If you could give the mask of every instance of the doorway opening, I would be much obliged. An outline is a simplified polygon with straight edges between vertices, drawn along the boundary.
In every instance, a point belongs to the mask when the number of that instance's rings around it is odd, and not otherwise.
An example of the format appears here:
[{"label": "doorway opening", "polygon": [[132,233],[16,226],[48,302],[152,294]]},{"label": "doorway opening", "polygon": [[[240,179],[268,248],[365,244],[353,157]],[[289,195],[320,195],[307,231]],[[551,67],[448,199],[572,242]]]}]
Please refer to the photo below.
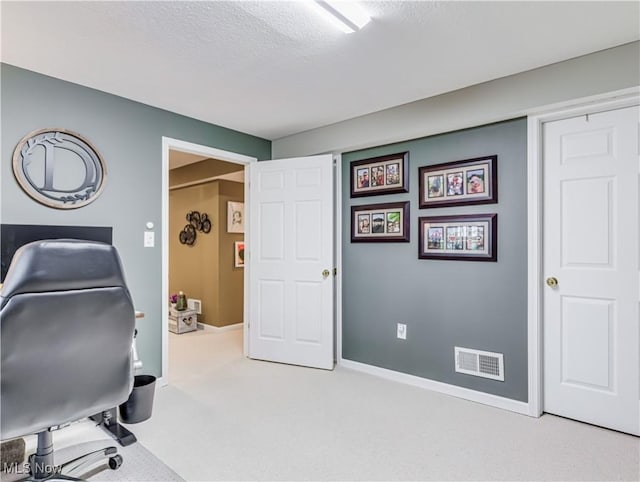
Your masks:
[{"label": "doorway opening", "polygon": [[[188,310],[196,312],[200,326],[214,331],[244,327],[243,348],[245,357],[249,349],[246,333],[247,274],[242,266],[243,244],[249,234],[236,223],[227,224],[228,208],[248,208],[249,193],[244,187],[245,167],[258,159],[239,154],[168,138],[163,138],[162,213],[163,226],[162,241],[162,383],[168,385],[169,371],[169,342],[170,296],[182,290],[190,300]],[[239,219],[231,215],[230,221]],[[248,218],[248,212],[244,212],[244,218]]]}]

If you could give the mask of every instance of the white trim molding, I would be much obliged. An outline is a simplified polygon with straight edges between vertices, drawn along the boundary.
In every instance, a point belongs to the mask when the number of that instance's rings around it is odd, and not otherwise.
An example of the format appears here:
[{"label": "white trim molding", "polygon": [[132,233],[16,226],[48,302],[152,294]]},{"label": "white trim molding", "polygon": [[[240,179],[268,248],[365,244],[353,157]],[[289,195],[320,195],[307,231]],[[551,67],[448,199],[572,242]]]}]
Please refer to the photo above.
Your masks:
[{"label": "white trim molding", "polygon": [[424,378],[374,366],[358,362],[342,359],[340,366],[380,377],[385,379],[402,383],[467,400],[487,405],[525,415],[529,415],[529,408],[527,403],[477,391]]},{"label": "white trim molding", "polygon": [[528,199],[528,314],[528,416],[539,417],[543,412],[543,347],[542,332],[543,328],[542,309],[542,268],[543,264],[542,229],[543,186],[542,169],[543,138],[542,133],[543,123],[598,112],[638,105],[640,101],[640,86],[541,107],[532,110],[528,117]]},{"label": "white trim molding", "polygon": [[527,197],[527,229],[528,233],[527,288],[527,295],[528,323],[527,327],[528,351],[528,416],[539,417],[542,413],[542,393],[540,385],[540,374],[542,370],[542,357],[540,340],[542,319],[541,314],[541,250],[542,242],[541,238],[542,230],[541,206],[542,198],[541,190],[542,186],[541,166],[539,141],[541,137],[541,130],[542,124],[529,117],[528,122]]},{"label": "white trim molding", "polygon": [[218,333],[243,329],[244,323],[242,322],[224,326],[220,327],[215,326],[204,323],[198,322],[198,329],[206,331]]},{"label": "white trim molding", "polygon": [[257,161],[257,158],[219,149],[213,147],[205,146],[163,136],[163,147],[168,147],[168,149],[174,150],[199,156],[205,156],[212,159],[226,161],[239,164],[248,164]]},{"label": "white trim molding", "polygon": [[335,346],[334,355],[337,365],[342,359],[342,292],[343,288],[342,277],[343,262],[342,261],[342,235],[343,237],[342,220],[342,153],[334,154],[334,167],[335,171],[334,182],[334,191],[335,195],[334,199],[335,205],[334,219],[335,227],[335,244],[334,251],[336,271],[335,284]]}]

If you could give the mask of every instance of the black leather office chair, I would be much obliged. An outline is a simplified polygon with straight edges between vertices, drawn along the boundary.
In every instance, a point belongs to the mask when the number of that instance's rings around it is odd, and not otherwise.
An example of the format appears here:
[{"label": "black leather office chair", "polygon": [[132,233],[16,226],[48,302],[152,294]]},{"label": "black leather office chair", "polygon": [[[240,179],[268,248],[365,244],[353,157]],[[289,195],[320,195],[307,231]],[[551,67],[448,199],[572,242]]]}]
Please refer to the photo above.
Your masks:
[{"label": "black leather office chair", "polygon": [[29,461],[33,478],[40,480],[68,470],[76,471],[107,456],[110,468],[118,468],[123,461],[115,447],[109,447],[53,468],[52,429],[115,407],[127,400],[133,386],[132,347],[135,325],[135,311],[124,278],[120,259],[114,247],[102,243],[73,240],[45,240],[28,244],[19,249],[14,256],[0,293],[1,363],[1,411],[0,434],[3,441],[38,433],[38,449]]}]

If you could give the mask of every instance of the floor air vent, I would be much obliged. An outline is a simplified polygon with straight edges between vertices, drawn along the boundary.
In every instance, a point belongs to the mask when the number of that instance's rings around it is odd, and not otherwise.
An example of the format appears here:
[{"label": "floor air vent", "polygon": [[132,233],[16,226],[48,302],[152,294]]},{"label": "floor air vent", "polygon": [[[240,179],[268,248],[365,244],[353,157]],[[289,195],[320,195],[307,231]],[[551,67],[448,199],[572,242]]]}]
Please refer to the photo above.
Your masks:
[{"label": "floor air vent", "polygon": [[503,354],[470,349],[458,347],[454,347],[455,351],[455,371],[461,373],[503,381],[504,381],[504,367]]},{"label": "floor air vent", "polygon": [[188,309],[191,310],[196,311],[197,314],[202,314],[201,301],[202,300],[188,298],[187,301]]}]

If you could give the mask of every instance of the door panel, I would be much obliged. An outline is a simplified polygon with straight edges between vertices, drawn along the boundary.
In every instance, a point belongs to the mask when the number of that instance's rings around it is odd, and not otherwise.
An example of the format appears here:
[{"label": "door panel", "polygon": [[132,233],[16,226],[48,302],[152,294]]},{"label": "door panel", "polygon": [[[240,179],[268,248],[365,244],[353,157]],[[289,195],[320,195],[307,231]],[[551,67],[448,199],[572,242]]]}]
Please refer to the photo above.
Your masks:
[{"label": "door panel", "polygon": [[322,249],[321,242],[322,238],[321,231],[322,227],[317,221],[321,219],[322,207],[321,201],[300,201],[295,204],[296,218],[296,235],[295,242],[296,248],[295,252],[297,261],[302,262],[306,261],[311,262],[320,262],[322,257]]},{"label": "door panel", "polygon": [[562,383],[589,388],[612,391],[611,381],[614,365],[612,341],[615,320],[614,315],[615,300],[596,300],[591,298],[563,297],[561,341],[562,357]]},{"label": "door panel", "polygon": [[260,256],[259,261],[264,262],[273,261],[284,261],[284,230],[285,232],[284,206],[284,202],[277,202],[265,203],[260,204],[260,218],[261,220],[258,241],[257,239],[258,247],[256,251]]},{"label": "door panel", "polygon": [[557,277],[558,286],[544,286],[544,411],[631,433],[640,434],[639,313],[638,173],[639,154],[638,139],[638,106],[546,123],[543,127],[544,182],[543,237],[544,278]]},{"label": "door panel", "polygon": [[260,319],[262,322],[259,326],[260,338],[275,340],[284,340],[285,308],[285,289],[284,282],[277,280],[260,280],[259,285],[259,295],[257,298],[260,304],[258,308],[262,316]]},{"label": "door panel", "polygon": [[[249,281],[249,357],[259,359],[327,369],[332,369],[334,364],[333,275],[334,258],[333,243],[334,222],[333,217],[333,160],[331,155],[318,156],[256,163],[250,166],[250,212],[260,214],[250,217],[251,232],[259,235],[248,245]],[[323,275],[326,269],[331,275]]]},{"label": "door panel", "polygon": [[320,282],[314,282],[300,281],[296,283],[296,315],[295,338],[297,342],[302,342],[316,344],[320,344],[322,337],[321,312],[309,312],[308,306],[318,306],[322,301],[322,287]]},{"label": "door panel", "polygon": [[596,179],[587,179],[563,181],[561,187],[562,196],[561,203],[563,209],[562,216],[562,263],[564,267],[575,266],[607,266],[613,268],[611,264],[611,252],[612,242],[611,237],[615,234],[612,230],[612,201],[615,194],[613,186],[613,179],[607,176]]}]

